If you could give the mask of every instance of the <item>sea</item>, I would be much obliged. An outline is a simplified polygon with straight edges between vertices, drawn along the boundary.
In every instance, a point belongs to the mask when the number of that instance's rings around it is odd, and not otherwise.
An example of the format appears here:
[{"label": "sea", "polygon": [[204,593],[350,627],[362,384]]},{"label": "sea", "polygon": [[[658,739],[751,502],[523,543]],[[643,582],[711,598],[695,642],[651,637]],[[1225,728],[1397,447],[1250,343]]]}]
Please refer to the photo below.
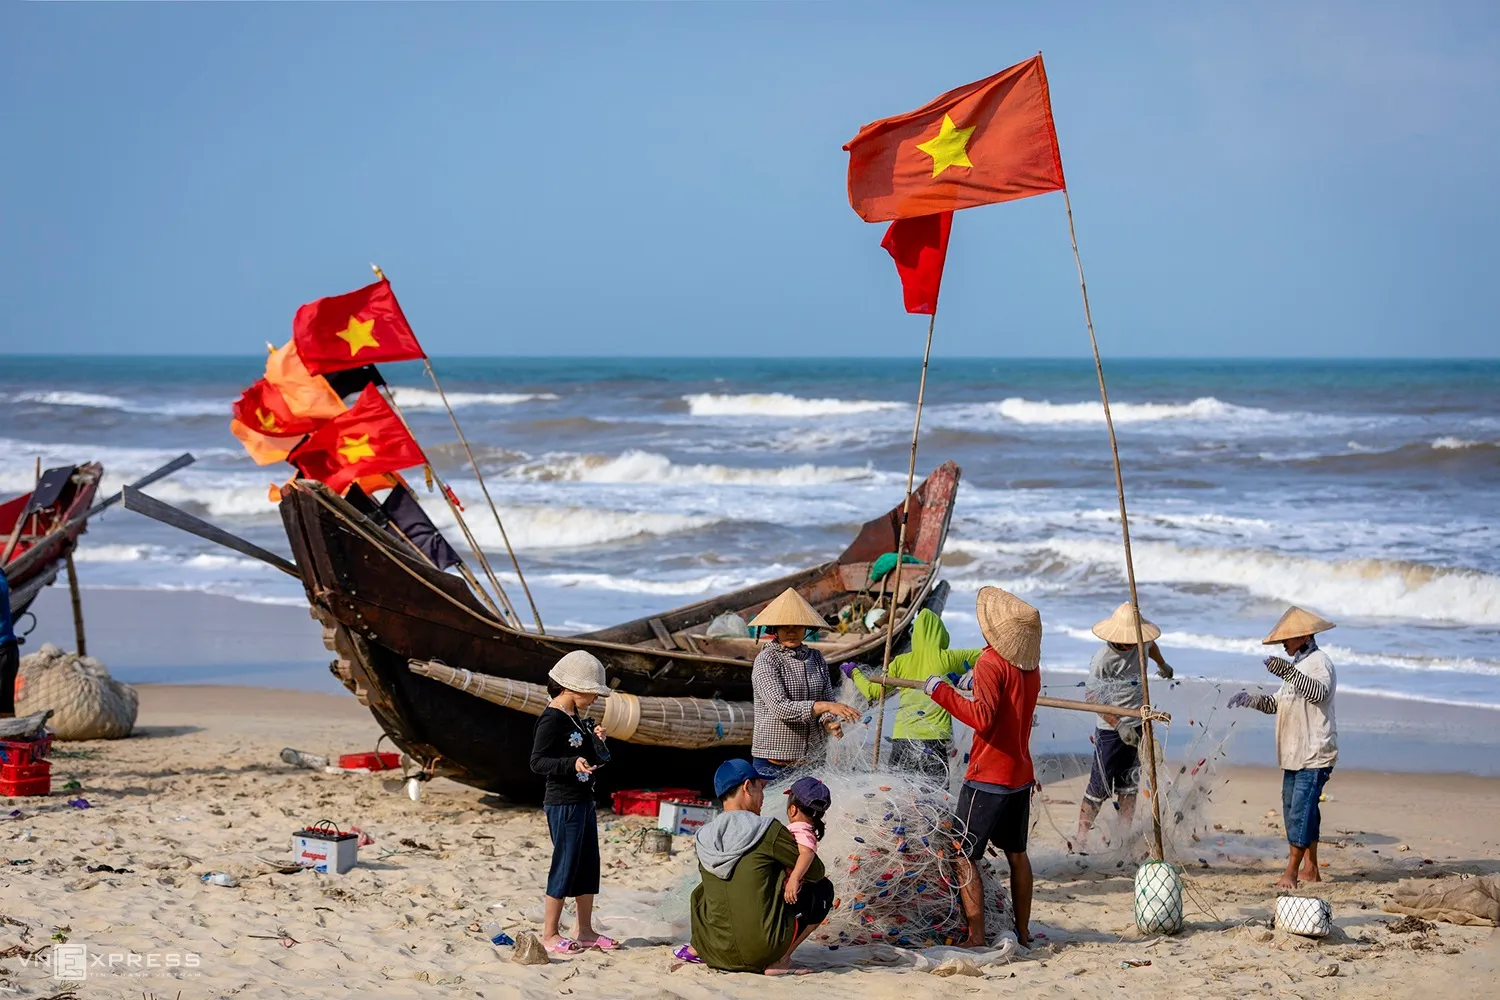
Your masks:
[{"label": "sea", "polygon": [[[1162,649],[1179,673],[1235,685],[1268,683],[1260,640],[1290,602],[1338,623],[1322,640],[1337,665],[1342,692],[1500,708],[1500,361],[1172,360],[1107,361],[1143,613],[1163,629]],[[793,359],[441,358],[433,362],[478,459],[549,632],[585,631],[695,601],[831,558],[866,520],[898,504],[905,484],[920,361],[854,357]],[[1081,671],[1097,644],[1088,629],[1128,598],[1114,477],[1093,365],[1085,361],[939,358],[931,362],[919,441],[918,478],[951,458],[963,471],[941,574],[953,585],[945,616],[956,646],[981,645],[972,603],[980,586],[998,584],[1038,606],[1044,619],[1044,666]],[[255,467],[228,431],[230,404],[261,373],[262,357],[0,357],[0,495],[29,490],[36,466],[102,461],[109,491],[187,450],[196,462],[148,492],[276,552],[289,551],[268,487],[288,477],[289,466]],[[93,523],[76,556],[82,587],[204,591],[246,602],[302,605],[300,584],[272,568],[120,508]],[[466,507],[468,522],[519,606],[525,606],[496,527],[440,401],[419,365],[406,363],[385,372],[421,443]],[[411,476],[435,522],[462,548],[450,514]]]}]

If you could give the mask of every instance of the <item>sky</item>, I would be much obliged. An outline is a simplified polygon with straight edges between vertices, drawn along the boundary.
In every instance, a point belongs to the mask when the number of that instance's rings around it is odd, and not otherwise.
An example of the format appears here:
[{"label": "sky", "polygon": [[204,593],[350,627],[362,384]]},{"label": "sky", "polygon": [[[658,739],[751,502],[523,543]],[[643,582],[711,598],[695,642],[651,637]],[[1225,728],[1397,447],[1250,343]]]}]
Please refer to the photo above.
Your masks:
[{"label": "sky", "polygon": [[[879,246],[884,226],[862,223],[847,204],[844,143],[863,126],[1043,51],[1100,349],[1113,357],[1500,357],[1492,295],[1500,214],[1500,6],[1493,3],[989,4],[3,4],[0,14],[0,353],[248,354],[287,337],[297,304],[367,284],[371,261],[383,267],[431,355],[903,355],[920,350],[927,319],[904,314],[894,268]],[[933,350],[948,356],[1083,356],[1089,349],[1061,194],[963,211],[955,219]]]}]

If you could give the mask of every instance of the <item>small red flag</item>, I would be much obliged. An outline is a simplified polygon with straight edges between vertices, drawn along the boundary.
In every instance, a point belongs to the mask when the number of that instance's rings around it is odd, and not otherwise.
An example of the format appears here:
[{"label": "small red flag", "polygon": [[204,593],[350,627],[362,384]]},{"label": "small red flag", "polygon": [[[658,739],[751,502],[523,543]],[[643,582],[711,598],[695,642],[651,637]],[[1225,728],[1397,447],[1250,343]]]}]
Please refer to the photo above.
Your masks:
[{"label": "small red flag", "polygon": [[1063,189],[1065,185],[1044,66],[1039,55],[988,78],[952,90],[915,111],[868,124],[843,148],[850,152],[848,186],[851,206],[867,223],[909,218],[1017,199]]},{"label": "small red flag", "polygon": [[892,221],[881,245],[892,257],[902,283],[905,308],[908,313],[933,315],[936,310],[953,216],[952,212]]},{"label": "small red flag", "polygon": [[233,417],[248,427],[262,434],[281,437],[308,434],[322,424],[323,418],[294,413],[278,388],[263,378],[244,391],[233,407]]},{"label": "small red flag", "polygon": [[309,373],[318,374],[359,367],[380,362],[392,362],[424,358],[425,354],[402,312],[387,280],[382,279],[356,291],[307,303],[298,309],[293,322],[294,340],[298,355]]},{"label": "small red flag", "polygon": [[327,421],[292,452],[289,459],[307,478],[320,480],[340,494],[353,482],[362,477],[425,464],[425,456],[398,416],[375,387],[371,385],[365,388],[354,405],[347,412]]}]

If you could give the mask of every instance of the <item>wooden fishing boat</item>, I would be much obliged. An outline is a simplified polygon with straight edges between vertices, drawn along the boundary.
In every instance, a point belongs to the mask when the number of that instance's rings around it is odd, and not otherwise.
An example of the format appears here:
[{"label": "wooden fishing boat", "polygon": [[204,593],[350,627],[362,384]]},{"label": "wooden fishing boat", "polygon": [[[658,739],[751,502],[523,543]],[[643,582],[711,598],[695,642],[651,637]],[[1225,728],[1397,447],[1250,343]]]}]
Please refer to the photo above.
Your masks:
[{"label": "wooden fishing boat", "polygon": [[87,519],[103,474],[103,467],[96,462],[76,466],[66,466],[47,470],[41,474],[34,490],[0,504],[0,562],[9,584],[12,615],[18,618],[27,611],[41,590],[53,582],[87,526]]},{"label": "wooden fishing boat", "polygon": [[[863,610],[889,607],[894,596],[896,641],[906,635],[918,610],[947,591],[935,585],[961,472],[951,461],[934,470],[913,492],[904,551],[919,561],[902,567],[899,593],[887,585],[893,574],[871,582],[871,565],[898,546],[902,505],[864,524],[852,543],[833,560],[760,584],[598,631],[570,636],[540,635],[514,627],[496,615],[462,578],[438,570],[415,549],[317,482],[298,481],[284,489],[280,510],[313,616],[323,624],[325,643],[338,655],[330,669],[371,711],[391,739],[431,776],[444,776],[521,801],[539,798],[542,780],[529,770],[536,692],[559,657],[578,648],[601,658],[614,689],[637,700],[607,698],[604,703],[692,706],[743,720],[743,706],[752,700],[750,670],[759,642],[746,636],[709,636],[712,619],[731,611],[747,620],[788,587],[794,587],[831,622],[841,622],[846,631],[825,631],[811,643],[823,651],[833,669],[846,660],[880,661],[886,637],[883,623],[865,628]],[[744,725],[712,726],[719,739],[683,724],[679,738],[658,731],[650,739],[632,723],[629,735],[611,740],[612,761],[599,772],[601,789],[668,786],[710,788],[713,770],[727,757],[748,755]],[[492,677],[521,692],[511,704],[533,707],[531,712],[494,703],[465,690],[464,677]],[[127,493],[127,507],[145,502]]]}]

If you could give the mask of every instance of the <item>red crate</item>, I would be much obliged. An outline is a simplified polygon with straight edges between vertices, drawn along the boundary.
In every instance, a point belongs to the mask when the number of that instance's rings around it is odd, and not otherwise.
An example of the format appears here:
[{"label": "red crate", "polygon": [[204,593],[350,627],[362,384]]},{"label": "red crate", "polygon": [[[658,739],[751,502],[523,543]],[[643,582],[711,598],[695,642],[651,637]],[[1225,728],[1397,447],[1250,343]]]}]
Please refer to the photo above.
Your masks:
[{"label": "red crate", "polygon": [[44,759],[50,751],[52,738],[50,734],[32,741],[10,741],[0,740],[0,765],[28,764]]},{"label": "red crate", "polygon": [[654,817],[658,815],[660,802],[664,800],[684,800],[695,801],[699,799],[700,794],[696,789],[669,788],[656,790],[645,789],[618,791],[613,793],[613,811],[619,815],[641,815]]},{"label": "red crate", "polygon": [[0,779],[16,782],[30,780],[41,777],[50,777],[51,761],[40,761],[27,764],[10,764],[0,765]]},{"label": "red crate", "polygon": [[401,757],[400,753],[386,752],[379,753],[369,752],[346,754],[340,756],[338,766],[342,769],[365,769],[376,771],[398,769],[400,765]]},{"label": "red crate", "polygon": [[43,761],[24,765],[0,765],[0,796],[19,797],[48,795],[51,790],[50,762]]}]

